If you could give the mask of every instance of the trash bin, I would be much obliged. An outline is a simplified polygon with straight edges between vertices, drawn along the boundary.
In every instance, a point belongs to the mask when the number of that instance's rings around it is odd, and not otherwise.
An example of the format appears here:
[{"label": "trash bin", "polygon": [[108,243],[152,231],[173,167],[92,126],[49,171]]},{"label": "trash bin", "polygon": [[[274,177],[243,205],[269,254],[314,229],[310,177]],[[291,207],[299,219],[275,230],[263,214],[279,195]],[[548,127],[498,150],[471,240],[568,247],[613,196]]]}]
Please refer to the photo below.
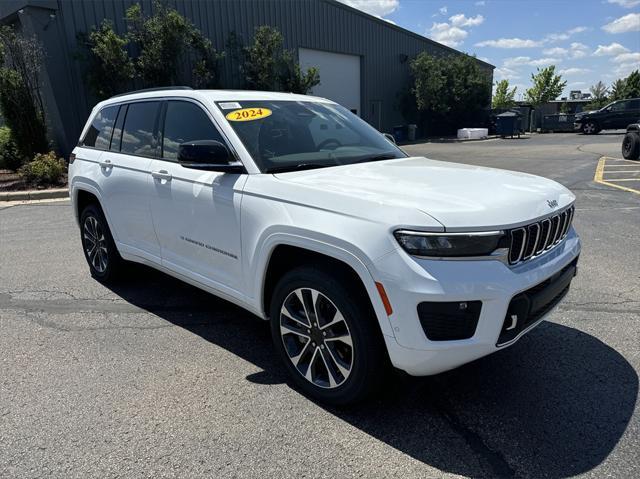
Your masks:
[{"label": "trash bin", "polygon": [[393,126],[393,135],[397,143],[404,141],[406,137],[406,129],[404,125]]},{"label": "trash bin", "polygon": [[518,138],[519,138],[522,126],[521,114],[519,112],[511,111],[507,111],[496,116],[496,134],[502,137],[510,136],[512,137],[517,134]]},{"label": "trash bin", "polygon": [[408,141],[413,141],[416,139],[416,135],[417,125],[413,124],[409,124],[407,128],[407,133]]}]

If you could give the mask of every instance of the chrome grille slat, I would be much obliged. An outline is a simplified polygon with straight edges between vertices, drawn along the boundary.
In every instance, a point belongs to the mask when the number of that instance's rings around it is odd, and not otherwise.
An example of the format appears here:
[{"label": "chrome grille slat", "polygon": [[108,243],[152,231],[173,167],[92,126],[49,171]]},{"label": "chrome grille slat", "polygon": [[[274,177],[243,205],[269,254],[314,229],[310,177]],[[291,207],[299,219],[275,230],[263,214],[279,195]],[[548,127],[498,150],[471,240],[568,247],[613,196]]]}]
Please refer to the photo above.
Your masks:
[{"label": "chrome grille slat", "polygon": [[565,226],[562,234],[563,238],[568,232],[571,223],[572,217],[572,208],[570,208],[570,209],[566,211],[566,217]]},{"label": "chrome grille slat", "polygon": [[541,240],[536,250],[536,255],[537,255],[543,252],[547,245],[549,238],[551,226],[551,223],[549,219],[545,219],[540,222],[541,226]]},{"label": "chrome grille slat", "polygon": [[540,225],[537,223],[533,223],[527,227],[527,239],[525,243],[524,254],[522,260],[526,260],[530,258],[534,255],[540,235]]},{"label": "chrome grille slat", "polygon": [[[511,263],[516,263],[520,261],[523,255],[526,242],[526,236],[527,236],[525,228],[518,228],[511,231],[511,243],[509,255],[509,259]],[[514,258],[514,256],[517,251],[517,253]]]},{"label": "chrome grille slat", "polygon": [[510,240],[509,257],[509,263],[513,265],[541,255],[561,242],[567,235],[570,229],[574,214],[574,205],[549,217],[533,223],[509,231]]},{"label": "chrome grille slat", "polygon": [[555,241],[559,226],[559,215],[555,215],[551,217],[551,231],[550,238],[549,242],[547,246],[547,250],[551,248],[555,242]]}]

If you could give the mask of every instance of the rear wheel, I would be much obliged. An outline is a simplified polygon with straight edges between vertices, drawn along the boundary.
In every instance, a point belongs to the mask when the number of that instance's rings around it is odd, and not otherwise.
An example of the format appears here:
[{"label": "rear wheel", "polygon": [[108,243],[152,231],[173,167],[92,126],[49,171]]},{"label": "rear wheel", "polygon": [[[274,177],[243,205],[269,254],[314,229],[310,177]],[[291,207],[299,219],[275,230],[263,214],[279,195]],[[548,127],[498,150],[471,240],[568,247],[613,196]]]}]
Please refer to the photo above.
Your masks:
[{"label": "rear wheel", "polygon": [[80,218],[81,238],[84,254],[90,269],[91,275],[98,280],[102,282],[108,282],[114,279],[123,267],[123,261],[116,248],[115,243],[111,234],[105,217],[100,207],[95,204],[89,204],[83,211]]},{"label": "rear wheel", "polygon": [[622,154],[625,159],[634,160],[640,159],[640,134],[631,132],[627,132],[623,140],[622,147]]},{"label": "rear wheel", "polygon": [[377,321],[368,301],[352,284],[338,278],[322,268],[309,266],[296,269],[285,274],[276,286],[270,312],[272,336],[276,351],[284,363],[293,382],[306,394],[325,403],[341,405],[357,402],[372,393],[385,380],[387,368],[387,357]]},{"label": "rear wheel", "polygon": [[582,129],[583,133],[589,135],[596,134],[600,131],[599,127],[597,123],[593,121],[588,121],[583,124]]}]

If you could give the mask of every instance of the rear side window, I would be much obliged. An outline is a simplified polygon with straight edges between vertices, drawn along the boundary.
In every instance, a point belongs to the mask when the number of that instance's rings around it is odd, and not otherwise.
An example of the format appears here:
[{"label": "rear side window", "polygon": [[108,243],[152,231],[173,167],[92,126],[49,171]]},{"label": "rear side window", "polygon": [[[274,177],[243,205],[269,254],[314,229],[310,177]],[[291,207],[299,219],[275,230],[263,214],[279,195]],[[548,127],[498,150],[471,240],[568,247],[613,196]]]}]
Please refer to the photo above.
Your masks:
[{"label": "rear side window", "polygon": [[204,111],[199,107],[193,103],[182,101],[168,101],[164,126],[163,149],[163,158],[173,160],[177,160],[178,148],[181,143],[202,140],[214,140],[225,143],[221,135]]},{"label": "rear side window", "polygon": [[91,147],[104,150],[109,149],[114,124],[118,111],[119,105],[102,108],[95,116],[82,142],[83,146]]},{"label": "rear side window", "polygon": [[129,104],[125,120],[121,143],[121,152],[134,155],[153,157],[155,155],[158,144],[156,134],[157,130],[156,126],[159,106],[161,102],[139,102]]}]

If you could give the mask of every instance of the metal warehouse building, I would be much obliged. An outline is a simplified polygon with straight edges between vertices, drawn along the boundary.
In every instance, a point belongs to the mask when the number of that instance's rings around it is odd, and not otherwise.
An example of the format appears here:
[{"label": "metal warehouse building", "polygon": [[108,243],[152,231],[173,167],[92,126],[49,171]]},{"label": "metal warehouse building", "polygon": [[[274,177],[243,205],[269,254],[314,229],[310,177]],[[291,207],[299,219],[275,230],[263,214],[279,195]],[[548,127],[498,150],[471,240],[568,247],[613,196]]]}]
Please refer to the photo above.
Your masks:
[{"label": "metal warehouse building", "polygon": [[[270,25],[283,32],[285,48],[295,51],[302,67],[315,66],[319,68],[321,83],[313,89],[313,94],[330,98],[350,109],[381,131],[390,131],[393,125],[406,123],[399,110],[399,94],[410,87],[410,60],[423,51],[440,55],[460,54],[460,52],[333,0],[168,0],[168,4],[185,16],[210,39],[217,50],[224,50],[230,33],[235,32],[246,44],[251,42],[255,28],[261,25]],[[0,4],[0,22],[14,25],[26,35],[35,35],[44,45],[46,61],[42,72],[45,104],[52,136],[65,155],[73,148],[88,114],[95,101],[90,94],[82,74],[84,66],[78,61],[78,32],[88,32],[105,18],[111,20],[119,34],[125,32],[125,11],[132,3],[141,3],[144,12],[152,11],[152,0],[3,0]],[[241,78],[235,64],[227,57],[220,66],[221,82],[224,88],[242,88]],[[494,66],[478,60],[483,69],[492,74]]]}]

